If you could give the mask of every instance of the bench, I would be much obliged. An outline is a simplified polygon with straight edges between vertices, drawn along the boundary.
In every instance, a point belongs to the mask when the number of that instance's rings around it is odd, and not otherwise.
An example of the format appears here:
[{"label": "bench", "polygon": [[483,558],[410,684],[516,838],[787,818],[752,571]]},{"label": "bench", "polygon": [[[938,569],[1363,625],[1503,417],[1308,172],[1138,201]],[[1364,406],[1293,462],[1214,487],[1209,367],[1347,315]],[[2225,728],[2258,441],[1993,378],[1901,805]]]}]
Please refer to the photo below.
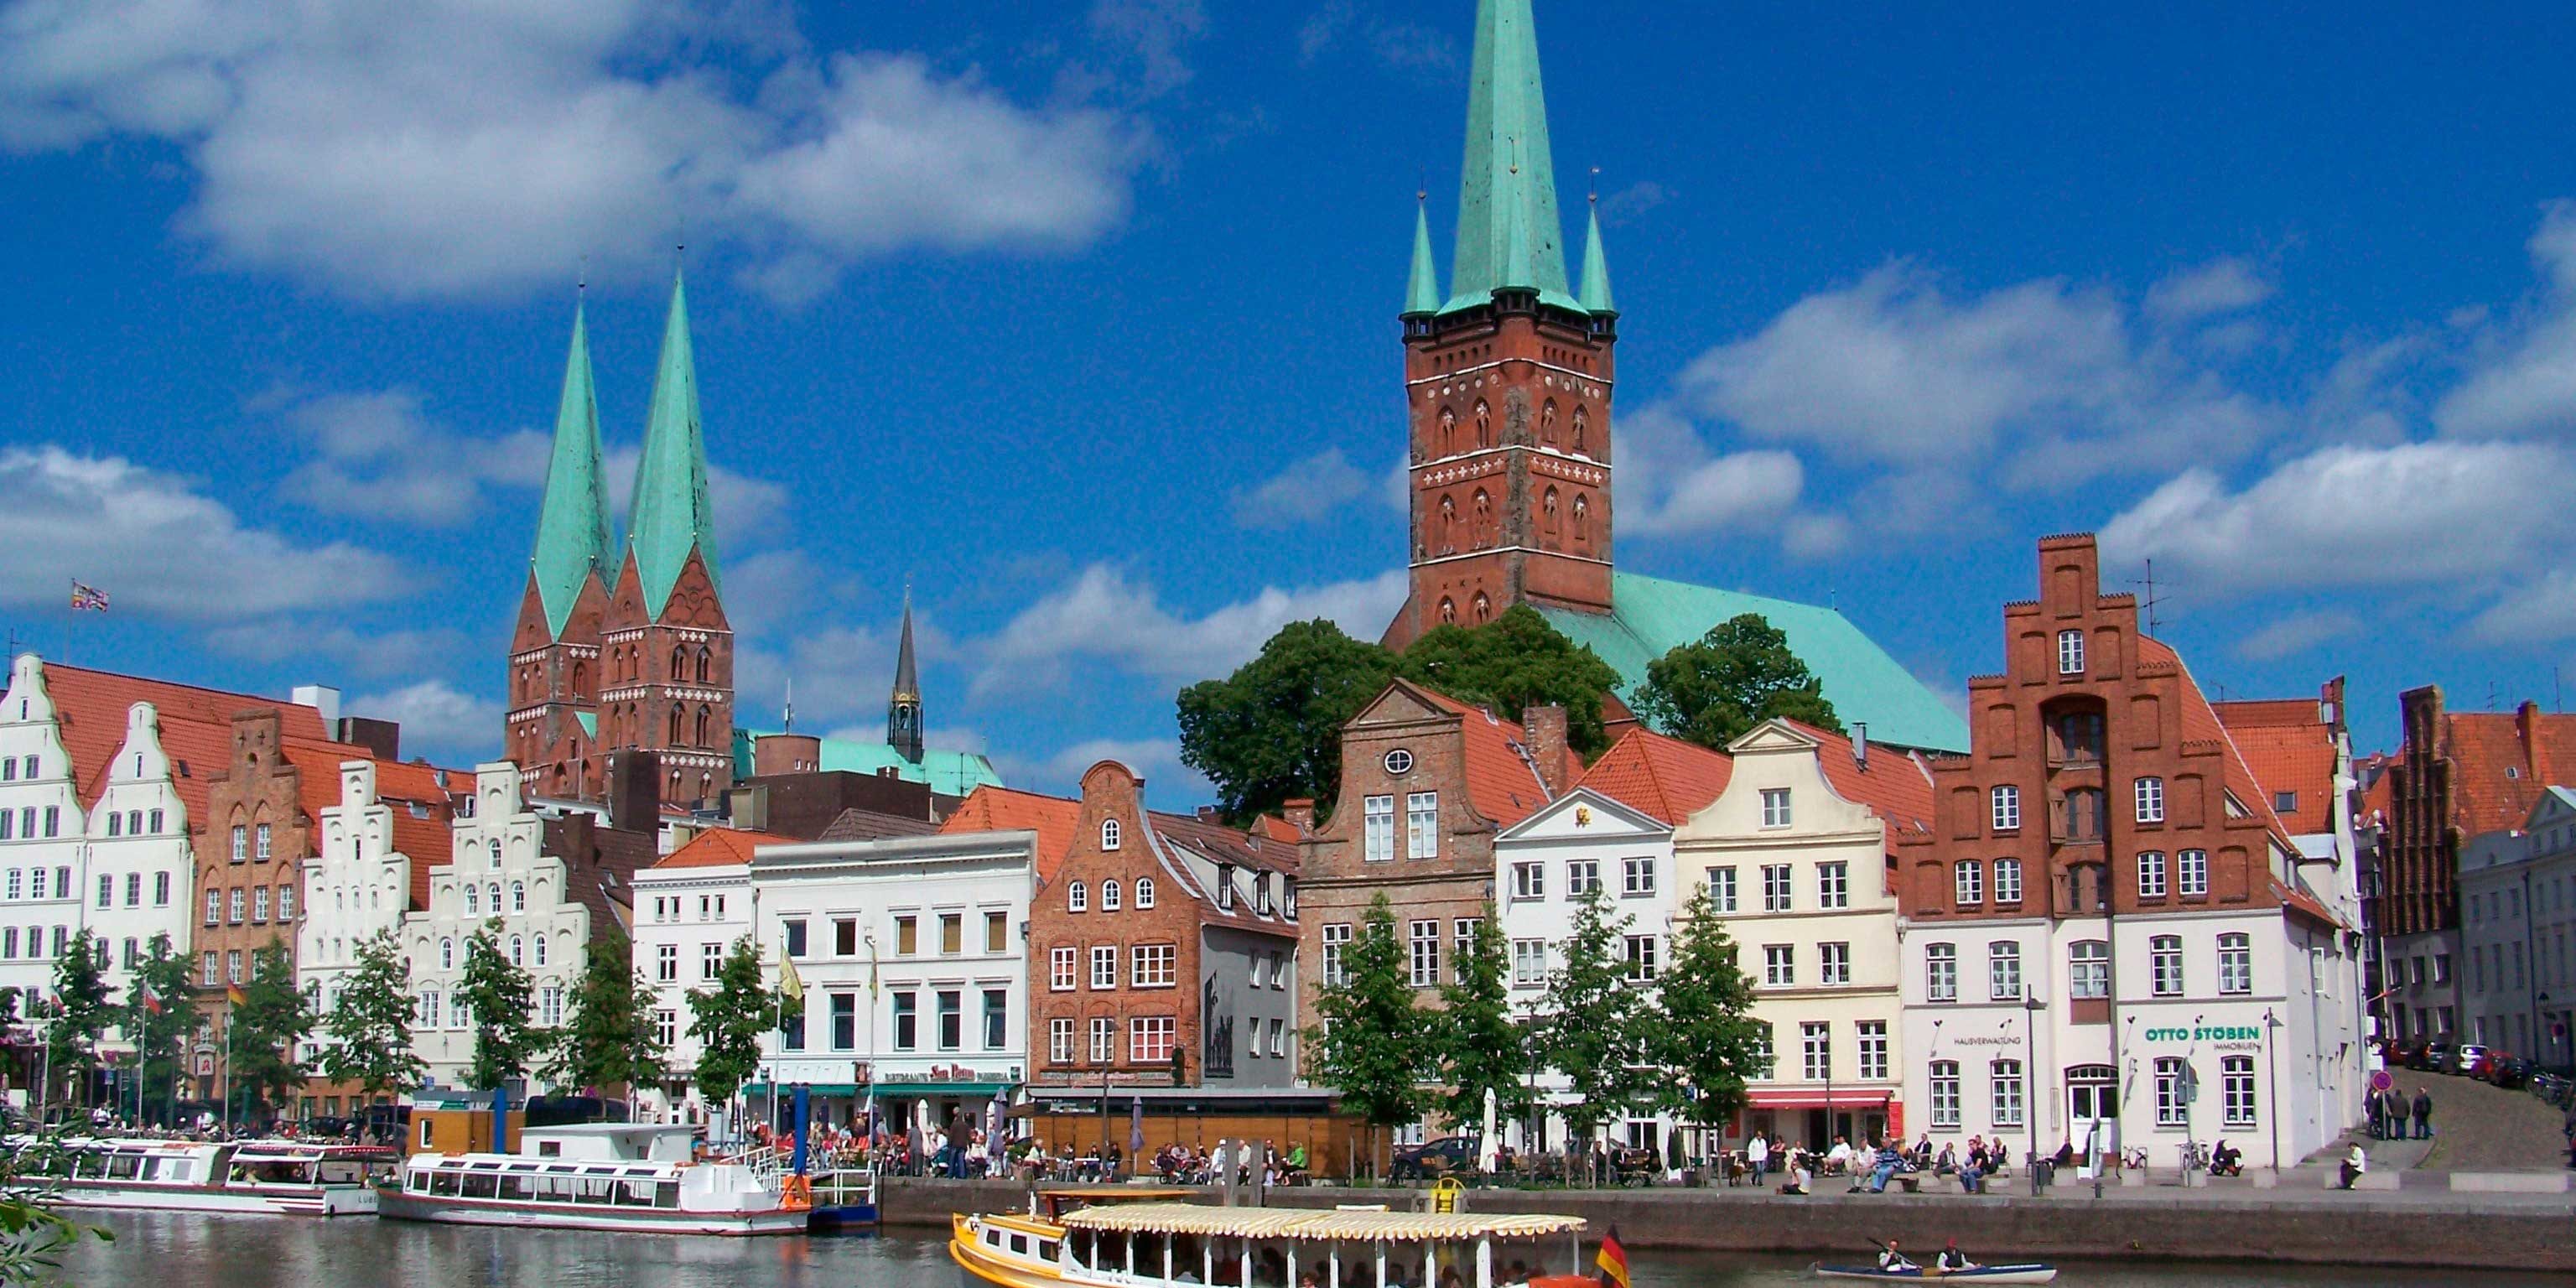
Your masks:
[{"label": "bench", "polygon": [[2554,1172],[2453,1172],[2449,1179],[2450,1189],[2456,1192],[2506,1193],[2565,1193],[2569,1190],[2570,1174],[2564,1171]]}]

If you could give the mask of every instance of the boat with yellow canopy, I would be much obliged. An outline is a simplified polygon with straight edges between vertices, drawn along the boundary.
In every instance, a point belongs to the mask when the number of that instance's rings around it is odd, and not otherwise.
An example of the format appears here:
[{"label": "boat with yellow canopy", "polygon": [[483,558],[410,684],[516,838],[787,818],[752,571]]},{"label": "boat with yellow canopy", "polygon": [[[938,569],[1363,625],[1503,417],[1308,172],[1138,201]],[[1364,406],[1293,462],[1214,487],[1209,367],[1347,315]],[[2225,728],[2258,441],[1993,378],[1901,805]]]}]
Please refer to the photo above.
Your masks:
[{"label": "boat with yellow canopy", "polygon": [[[1177,1200],[1192,1191],[1127,1192],[1104,1189],[1042,1192],[1038,1212],[954,1216],[950,1251],[965,1274],[964,1288],[1401,1288],[1573,1288],[1598,1282],[1581,1274],[1583,1219],[1562,1215],[1393,1212],[1380,1207],[1336,1209],[1221,1207]],[[1546,1273],[1561,1256],[1567,1273]]]}]

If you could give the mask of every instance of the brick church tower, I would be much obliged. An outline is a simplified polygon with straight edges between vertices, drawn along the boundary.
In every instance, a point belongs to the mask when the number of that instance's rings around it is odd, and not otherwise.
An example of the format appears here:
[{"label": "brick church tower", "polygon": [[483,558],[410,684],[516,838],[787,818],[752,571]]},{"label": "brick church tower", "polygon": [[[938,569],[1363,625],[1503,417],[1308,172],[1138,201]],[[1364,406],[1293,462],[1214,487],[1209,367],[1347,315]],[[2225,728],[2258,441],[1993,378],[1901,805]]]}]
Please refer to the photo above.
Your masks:
[{"label": "brick church tower", "polygon": [[1418,209],[1412,264],[1402,322],[1410,429],[1411,538],[1409,599],[1384,638],[1398,648],[1443,622],[1476,625],[1521,602],[1606,615],[1612,608],[1610,412],[1616,320],[1596,211],[1590,222],[1579,298],[1569,287],[1530,0],[1480,0],[1452,281],[1444,298],[1435,271],[1426,210]]},{"label": "brick church tower", "polygon": [[600,746],[608,753],[636,748],[657,752],[663,804],[686,806],[713,801],[732,783],[733,637],[723,608],[714,543],[707,466],[682,280],[676,274],[623,550],[608,579],[609,591],[600,629],[602,679],[598,713]]},{"label": "brick church tower", "polygon": [[604,781],[597,720],[602,622],[608,603],[606,568],[610,542],[601,464],[601,442],[583,309],[577,307],[538,529],[510,649],[506,756],[521,765],[537,791],[578,798],[600,794]]}]

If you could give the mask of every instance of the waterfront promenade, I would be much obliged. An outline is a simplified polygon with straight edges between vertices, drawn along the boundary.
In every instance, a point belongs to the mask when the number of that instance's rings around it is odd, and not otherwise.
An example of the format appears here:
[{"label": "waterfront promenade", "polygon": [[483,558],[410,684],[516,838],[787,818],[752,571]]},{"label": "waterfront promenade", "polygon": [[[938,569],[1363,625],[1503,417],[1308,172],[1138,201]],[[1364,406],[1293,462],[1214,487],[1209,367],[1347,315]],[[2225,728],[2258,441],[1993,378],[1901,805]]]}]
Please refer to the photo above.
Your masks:
[{"label": "waterfront promenade", "polygon": [[[2394,1190],[2332,1191],[2310,1169],[2294,1169],[2273,1189],[2238,1180],[2180,1188],[2168,1171],[2135,1185],[2109,1184],[2097,1200],[2089,1183],[2055,1186],[2036,1197],[2020,1194],[1847,1194],[1835,1183],[1805,1197],[1748,1188],[1663,1188],[1612,1190],[1469,1190],[1471,1211],[1562,1211],[1591,1219],[1597,1232],[1614,1222],[1629,1246],[1700,1251],[1812,1254],[1847,1253],[1875,1238],[1934,1247],[1953,1236],[1969,1247],[2020,1256],[2475,1269],[2576,1273],[2576,1193],[2456,1192],[2446,1174],[2410,1171]],[[887,1182],[882,1206],[889,1225],[944,1227],[955,1210],[1004,1210],[1025,1204],[1025,1189],[1016,1183],[904,1179]],[[1270,1191],[1273,1207],[1379,1202],[1406,1208],[1422,1200],[1420,1190],[1323,1186]]]}]

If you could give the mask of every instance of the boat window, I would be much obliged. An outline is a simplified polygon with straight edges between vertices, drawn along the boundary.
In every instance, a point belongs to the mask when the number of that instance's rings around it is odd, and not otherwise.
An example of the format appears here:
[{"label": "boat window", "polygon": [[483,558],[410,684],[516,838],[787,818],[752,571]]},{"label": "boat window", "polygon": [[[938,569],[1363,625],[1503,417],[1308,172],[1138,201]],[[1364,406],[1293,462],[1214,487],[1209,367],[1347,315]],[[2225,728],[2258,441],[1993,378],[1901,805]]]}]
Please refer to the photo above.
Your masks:
[{"label": "boat window", "polygon": [[554,1158],[561,1157],[562,1145],[560,1141],[539,1141],[537,1145],[537,1156],[543,1158]]},{"label": "boat window", "polygon": [[653,1206],[654,1182],[649,1180],[627,1180],[620,1187],[618,1204],[622,1206],[641,1206],[648,1207]]},{"label": "boat window", "polygon": [[592,1174],[580,1178],[578,1194],[580,1202],[596,1204],[612,1203],[617,1183],[613,1178]]},{"label": "boat window", "polygon": [[162,1172],[163,1178],[178,1183],[187,1183],[193,1180],[193,1159],[169,1159],[164,1161]]},{"label": "boat window", "polygon": [[1010,1251],[1019,1255],[1028,1255],[1030,1251],[1030,1240],[1026,1234],[1013,1233],[1010,1237]]},{"label": "boat window", "polygon": [[1052,1263],[1057,1261],[1059,1252],[1059,1242],[1055,1240],[1041,1239],[1036,1246],[1036,1254],[1040,1260]]},{"label": "boat window", "polygon": [[679,1182],[675,1180],[663,1180],[656,1183],[654,1199],[654,1207],[665,1209],[676,1209],[679,1205]]},{"label": "boat window", "polygon": [[522,1174],[504,1174],[499,1181],[499,1197],[503,1199],[526,1200],[533,1197],[532,1177]]},{"label": "boat window", "polygon": [[109,1155],[107,1176],[113,1179],[134,1179],[139,1175],[142,1160],[134,1154],[121,1152]]},{"label": "boat window", "polygon": [[465,1175],[462,1179],[462,1196],[469,1198],[495,1198],[498,1178],[490,1173],[476,1172]]}]

